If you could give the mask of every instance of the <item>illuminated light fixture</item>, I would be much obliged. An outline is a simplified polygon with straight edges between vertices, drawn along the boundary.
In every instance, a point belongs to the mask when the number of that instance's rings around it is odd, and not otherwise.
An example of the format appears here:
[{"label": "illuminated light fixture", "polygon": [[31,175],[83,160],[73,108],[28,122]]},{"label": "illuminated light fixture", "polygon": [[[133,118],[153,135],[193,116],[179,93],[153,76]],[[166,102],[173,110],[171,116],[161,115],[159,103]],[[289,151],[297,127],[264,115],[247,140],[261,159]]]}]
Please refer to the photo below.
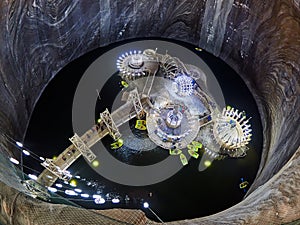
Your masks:
[{"label": "illuminated light fixture", "polygon": [[102,196],[100,195],[94,194],[92,197],[96,199],[97,198],[102,198]]},{"label": "illuminated light fixture", "polygon": [[71,190],[65,190],[65,194],[72,196],[77,196],[78,195],[75,191]]},{"label": "illuminated light fixture", "polygon": [[77,186],[77,181],[74,179],[72,179],[69,184],[70,186],[75,187]]},{"label": "illuminated light fixture", "polygon": [[104,204],[106,202],[104,198],[100,197],[101,198],[95,198],[94,202],[96,203],[94,204]]},{"label": "illuminated light fixture", "polygon": [[130,200],[130,199],[128,195],[126,195],[125,198],[125,202],[131,201]]},{"label": "illuminated light fixture", "polygon": [[52,187],[48,187],[48,189],[50,192],[54,192],[54,193],[58,191],[57,189]]},{"label": "illuminated light fixture", "polygon": [[211,161],[207,160],[205,160],[204,163],[205,166],[207,167],[211,166]]},{"label": "illuminated light fixture", "polygon": [[98,167],[100,163],[99,162],[98,160],[94,160],[92,163],[93,168],[94,167]]},{"label": "illuminated light fixture", "polygon": [[87,198],[89,197],[89,194],[87,194],[84,193],[80,195],[82,196],[80,197]]},{"label": "illuminated light fixture", "polygon": [[100,198],[100,204],[104,204],[105,203],[105,199],[104,198]]},{"label": "illuminated light fixture", "polygon": [[73,190],[76,192],[79,193],[83,192],[82,191],[82,190],[77,188]]},{"label": "illuminated light fixture", "polygon": [[45,158],[41,157],[38,158],[42,161],[45,161]]},{"label": "illuminated light fixture", "polygon": [[21,142],[17,141],[16,140],[16,145],[22,148],[23,146],[23,144]]},{"label": "illuminated light fixture", "polygon": [[115,204],[120,203],[120,199],[118,198],[113,198],[112,200],[112,204],[113,203]]},{"label": "illuminated light fixture", "polygon": [[28,174],[28,176],[30,179],[37,180],[37,176],[32,174]]},{"label": "illuminated light fixture", "polygon": [[78,175],[76,175],[75,178],[79,179],[82,178]]},{"label": "illuminated light fixture", "polygon": [[149,208],[149,203],[148,202],[144,202],[143,205],[144,208]]},{"label": "illuminated light fixture", "polygon": [[29,156],[30,154],[30,152],[24,149],[22,151],[25,155]]},{"label": "illuminated light fixture", "polygon": [[62,184],[56,183],[55,186],[59,188],[62,188]]},{"label": "illuminated light fixture", "polygon": [[11,157],[10,160],[11,162],[17,165],[19,165],[19,161],[18,160]]},{"label": "illuminated light fixture", "polygon": [[159,216],[150,208],[149,203],[145,202],[143,203],[143,207],[149,210],[162,224],[165,224]]}]

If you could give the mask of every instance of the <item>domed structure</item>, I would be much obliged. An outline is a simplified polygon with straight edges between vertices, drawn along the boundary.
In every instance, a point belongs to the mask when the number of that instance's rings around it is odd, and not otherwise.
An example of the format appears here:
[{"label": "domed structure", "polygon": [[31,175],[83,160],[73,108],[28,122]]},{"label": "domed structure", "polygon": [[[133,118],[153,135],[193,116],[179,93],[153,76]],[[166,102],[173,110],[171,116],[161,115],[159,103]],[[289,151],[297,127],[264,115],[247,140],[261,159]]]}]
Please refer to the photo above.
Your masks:
[{"label": "domed structure", "polygon": [[174,81],[175,81],[176,85],[175,84],[176,91],[179,96],[185,97],[189,96],[193,93],[194,89],[195,81],[190,77],[186,75],[180,75],[176,77]]}]

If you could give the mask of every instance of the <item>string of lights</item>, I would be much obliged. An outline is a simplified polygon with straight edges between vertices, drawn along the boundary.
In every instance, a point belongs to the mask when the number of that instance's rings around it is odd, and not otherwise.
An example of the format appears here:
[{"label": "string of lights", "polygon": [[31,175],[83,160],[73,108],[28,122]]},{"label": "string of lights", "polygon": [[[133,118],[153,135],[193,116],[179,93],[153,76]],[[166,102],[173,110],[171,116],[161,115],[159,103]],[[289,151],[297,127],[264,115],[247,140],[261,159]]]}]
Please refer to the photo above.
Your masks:
[{"label": "string of lights", "polygon": [[[93,202],[98,205],[101,205],[107,202],[110,202],[114,204],[118,204],[122,201],[126,203],[133,199],[128,196],[122,197],[115,192],[111,192],[104,195],[100,195],[99,187],[104,187],[96,181],[92,179],[83,178],[79,175],[74,175],[69,182],[65,181],[55,183],[55,187],[47,187],[47,190],[52,193],[64,194],[67,198],[63,197],[60,195],[55,196],[51,196],[51,199],[64,199],[69,201],[84,202]],[[40,163],[45,161],[44,157],[38,155],[29,149],[24,146],[23,143],[10,137],[5,135],[6,140],[15,146],[22,153],[22,157],[24,156],[32,158]],[[13,157],[9,156],[9,160],[16,166],[20,169],[26,168],[34,173],[32,174],[26,174],[26,176],[33,180],[37,180],[37,175],[41,172],[34,169],[27,165],[24,165],[23,160],[19,161]],[[98,189],[96,193],[92,194],[93,190],[86,190],[84,194],[82,189],[76,188],[78,182],[84,182],[86,186],[90,189],[97,187]],[[134,198],[135,202],[141,202],[142,198],[138,199]],[[71,195],[73,197],[67,197]],[[25,179],[25,177],[22,178]]]},{"label": "string of lights", "polygon": [[[149,210],[160,222],[164,224],[160,217],[149,207],[149,203],[144,201],[142,198],[135,198],[131,199],[128,195],[122,198],[119,194],[113,193],[108,193],[104,196],[99,193],[99,189],[95,194],[91,194],[90,191],[84,191],[87,193],[83,193],[83,189],[76,188],[77,184],[76,180],[73,179],[69,182],[65,181],[62,183],[55,182],[55,187],[48,187],[44,190],[41,189],[37,191],[41,193],[41,198],[48,201],[53,201],[57,200],[70,202],[74,203],[79,207],[82,207],[76,204],[77,203],[81,204],[86,203],[93,203],[96,205],[102,205],[108,202],[112,204],[117,204],[121,203],[121,200],[127,204],[131,200],[138,203],[139,205],[143,204],[144,208]],[[37,161],[40,163],[45,161],[44,157],[38,155],[29,149],[24,146],[23,143],[5,134],[1,133],[1,134],[7,141],[18,149],[21,153],[21,163],[10,154],[12,153],[8,153],[8,158],[11,163],[17,168],[21,170],[23,179],[22,183],[27,185],[28,190],[33,192],[32,194],[33,198],[38,196],[35,188],[33,187],[37,184],[32,185],[32,183],[26,181],[25,175],[31,179],[31,181],[36,182],[37,176],[40,172],[28,166],[23,164],[23,156],[30,157]],[[76,176],[72,176],[81,182],[85,182],[88,187],[97,187],[101,186],[95,180],[84,178],[78,175],[74,175]],[[36,174],[24,174],[23,167],[31,171]],[[67,198],[62,196],[63,195],[67,196]]]}]

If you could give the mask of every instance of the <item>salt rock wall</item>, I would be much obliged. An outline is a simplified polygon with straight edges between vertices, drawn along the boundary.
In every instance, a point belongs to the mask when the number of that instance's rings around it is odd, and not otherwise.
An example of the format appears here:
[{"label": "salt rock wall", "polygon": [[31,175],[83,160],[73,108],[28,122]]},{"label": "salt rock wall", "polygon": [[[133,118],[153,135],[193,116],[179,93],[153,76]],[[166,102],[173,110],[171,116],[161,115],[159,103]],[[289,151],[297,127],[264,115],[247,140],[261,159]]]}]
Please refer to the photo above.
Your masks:
[{"label": "salt rock wall", "polygon": [[[300,101],[300,15],[299,0],[227,0],[210,0],[202,1],[188,0],[176,1],[172,0],[140,1],[102,0],[95,1],[87,0],[6,0],[0,2],[0,111],[1,151],[4,156],[16,154],[15,149],[7,141],[7,136],[20,140],[24,137],[25,131],[35,104],[46,85],[57,72],[72,60],[95,48],[119,41],[139,37],[162,37],[184,41],[198,46],[220,57],[237,71],[248,85],[258,104],[263,124],[264,146],[261,164],[256,178],[245,200],[228,211],[205,218],[206,224],[218,224],[224,217],[227,224],[244,224],[249,222],[248,215],[254,215],[256,219],[269,217],[274,224],[300,219],[300,212],[287,210],[283,212],[278,209],[289,209],[292,205],[298,208],[300,195],[299,155],[296,151],[300,142]],[[12,186],[12,182],[2,169],[1,181]],[[23,218],[17,224],[29,224],[32,218]],[[5,198],[13,197],[5,194],[5,188],[1,186],[0,191]],[[46,211],[57,206],[42,204]],[[295,167],[288,166],[287,162],[294,155],[292,163]],[[204,220],[197,220],[189,224],[199,223]],[[5,216],[8,210],[1,210]]]}]

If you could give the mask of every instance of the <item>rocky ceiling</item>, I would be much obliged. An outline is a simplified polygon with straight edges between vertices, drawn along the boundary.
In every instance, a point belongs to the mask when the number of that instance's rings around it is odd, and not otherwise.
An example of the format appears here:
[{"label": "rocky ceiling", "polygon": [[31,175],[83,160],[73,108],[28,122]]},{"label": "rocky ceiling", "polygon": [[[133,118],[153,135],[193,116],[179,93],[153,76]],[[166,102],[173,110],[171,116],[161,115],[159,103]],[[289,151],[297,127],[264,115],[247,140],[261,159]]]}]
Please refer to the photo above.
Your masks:
[{"label": "rocky ceiling", "polygon": [[[1,157],[6,160],[6,156],[15,154],[13,148],[2,135],[8,135],[22,141],[34,106],[46,85],[60,69],[74,59],[93,49],[123,40],[140,37],[162,37],[184,41],[198,46],[221,58],[238,72],[251,90],[258,104],[263,124],[264,144],[262,158],[258,174],[245,199],[237,205],[225,211],[208,217],[195,219],[191,221],[173,222],[177,224],[281,224],[300,219],[300,100],[300,0],[181,0],[157,0],[153,1],[145,0],[114,1],[106,0],[2,0],[0,4],[0,99]],[[7,224],[80,224],[79,219],[55,216],[56,220],[41,223],[41,217],[52,211],[59,215],[61,207],[65,209],[69,207],[43,203],[30,199],[14,189],[23,189],[17,179],[7,179],[14,176],[14,170],[7,163],[1,163],[0,186],[1,208],[0,222]],[[31,213],[40,206],[44,208],[38,213]],[[84,210],[85,217],[91,216],[91,212]],[[119,224],[115,221],[103,224]],[[92,221],[83,224],[94,224]]]}]

